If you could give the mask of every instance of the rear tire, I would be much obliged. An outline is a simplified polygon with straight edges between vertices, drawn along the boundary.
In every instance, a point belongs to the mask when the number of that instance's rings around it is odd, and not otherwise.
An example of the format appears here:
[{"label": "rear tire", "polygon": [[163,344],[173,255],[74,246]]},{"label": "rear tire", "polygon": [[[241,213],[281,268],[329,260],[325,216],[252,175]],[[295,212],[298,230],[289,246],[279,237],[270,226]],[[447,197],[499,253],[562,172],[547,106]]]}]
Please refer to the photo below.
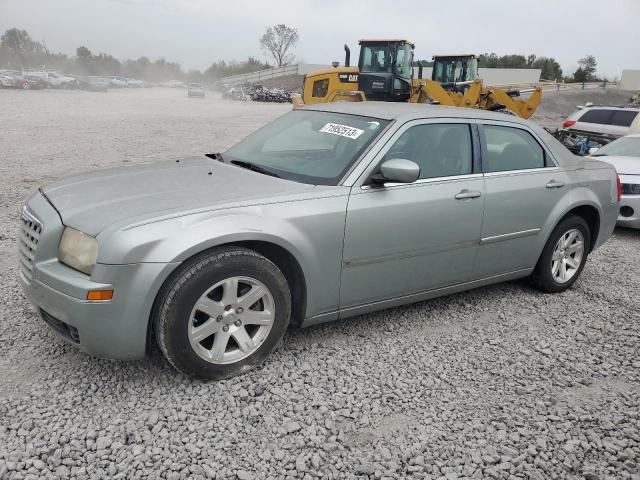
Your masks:
[{"label": "rear tire", "polygon": [[586,222],[582,217],[571,215],[562,220],[555,228],[551,234],[545,246],[533,273],[532,280],[535,285],[542,290],[549,293],[557,293],[565,291],[577,281],[586,263],[589,252],[590,240],[590,231]]},{"label": "rear tire", "polygon": [[188,261],[173,275],[160,292],[153,315],[153,325],[159,347],[169,362],[178,370],[188,376],[211,380],[218,380],[235,376],[259,366],[277,346],[285,333],[291,316],[291,295],[286,279],[281,271],[267,258],[249,249],[229,247],[213,250]]}]

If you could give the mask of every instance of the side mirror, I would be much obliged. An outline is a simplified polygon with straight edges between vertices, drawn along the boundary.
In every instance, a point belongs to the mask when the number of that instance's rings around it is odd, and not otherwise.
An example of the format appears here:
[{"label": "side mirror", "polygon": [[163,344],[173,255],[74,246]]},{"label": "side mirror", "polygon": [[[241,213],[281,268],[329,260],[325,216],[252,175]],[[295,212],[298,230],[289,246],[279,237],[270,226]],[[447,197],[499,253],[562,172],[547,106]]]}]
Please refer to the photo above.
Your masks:
[{"label": "side mirror", "polygon": [[589,147],[588,154],[591,155],[598,151],[600,149],[597,147],[591,147],[590,149]]},{"label": "side mirror", "polygon": [[419,178],[420,172],[420,167],[414,162],[410,160],[397,158],[388,160],[382,163],[380,167],[380,173],[376,179],[378,183],[382,182],[403,183],[410,183],[414,182]]}]

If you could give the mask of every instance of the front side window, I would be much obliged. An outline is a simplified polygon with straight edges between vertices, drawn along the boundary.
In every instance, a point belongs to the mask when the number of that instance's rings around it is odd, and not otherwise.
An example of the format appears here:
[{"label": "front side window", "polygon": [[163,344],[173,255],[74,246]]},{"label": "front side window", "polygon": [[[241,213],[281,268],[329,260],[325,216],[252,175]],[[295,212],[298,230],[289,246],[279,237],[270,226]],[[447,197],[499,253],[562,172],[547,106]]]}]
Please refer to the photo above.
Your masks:
[{"label": "front side window", "polygon": [[483,125],[485,141],[485,151],[483,151],[483,159],[485,172],[494,172],[540,168],[545,167],[545,154],[543,149],[530,133],[524,130],[517,128],[489,125]]},{"label": "front side window", "polygon": [[411,160],[419,165],[421,179],[463,175],[472,173],[472,149],[470,127],[466,124],[425,124],[412,127],[405,131],[385,155],[383,161],[395,158],[401,158]]},{"label": "front side window", "polygon": [[388,121],[370,117],[306,110],[297,110],[286,114],[253,133],[224,153],[223,158],[226,163],[248,162],[280,177],[304,183],[326,185],[336,185],[365,149],[384,129]]},{"label": "front side window", "polygon": [[368,45],[362,47],[361,58],[361,64],[359,67],[360,72],[371,73],[390,72],[391,63],[391,59],[388,45]]}]

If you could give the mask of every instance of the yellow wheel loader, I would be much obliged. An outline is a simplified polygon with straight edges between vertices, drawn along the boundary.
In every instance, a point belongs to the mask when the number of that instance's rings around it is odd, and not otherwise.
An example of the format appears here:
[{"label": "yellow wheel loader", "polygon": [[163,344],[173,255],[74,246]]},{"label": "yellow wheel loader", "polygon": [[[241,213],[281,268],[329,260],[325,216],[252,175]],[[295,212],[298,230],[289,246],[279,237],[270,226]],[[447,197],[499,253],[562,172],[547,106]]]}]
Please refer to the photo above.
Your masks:
[{"label": "yellow wheel loader", "polygon": [[432,79],[422,79],[422,66],[418,67],[418,76],[414,79],[413,64],[414,43],[401,39],[369,39],[359,41],[360,51],[358,66],[350,66],[350,50],[345,44],[345,66],[340,66],[335,61],[333,67],[308,73],[305,77],[302,96],[293,96],[294,107],[299,105],[340,101],[379,101],[425,103],[492,110],[504,110],[523,118],[529,118],[535,111],[541,99],[540,86],[527,91],[531,95],[525,100],[518,98],[525,91],[513,89],[506,90],[498,87],[484,86],[477,74],[477,56],[468,54],[461,55],[433,56]]}]

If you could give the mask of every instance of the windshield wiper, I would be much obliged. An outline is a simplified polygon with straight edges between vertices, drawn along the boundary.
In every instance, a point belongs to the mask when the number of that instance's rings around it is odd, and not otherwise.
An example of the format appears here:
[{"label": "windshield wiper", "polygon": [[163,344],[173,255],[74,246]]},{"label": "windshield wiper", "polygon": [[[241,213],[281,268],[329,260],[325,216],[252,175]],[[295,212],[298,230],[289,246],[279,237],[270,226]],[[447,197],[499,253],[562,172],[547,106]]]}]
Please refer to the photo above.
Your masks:
[{"label": "windshield wiper", "polygon": [[257,172],[263,174],[279,178],[281,177],[277,174],[260,166],[250,162],[239,160],[231,160],[230,163],[249,170]]},{"label": "windshield wiper", "polygon": [[214,159],[224,163],[223,155],[221,153],[217,153],[217,152],[215,153],[209,153],[205,154],[206,157]]}]

